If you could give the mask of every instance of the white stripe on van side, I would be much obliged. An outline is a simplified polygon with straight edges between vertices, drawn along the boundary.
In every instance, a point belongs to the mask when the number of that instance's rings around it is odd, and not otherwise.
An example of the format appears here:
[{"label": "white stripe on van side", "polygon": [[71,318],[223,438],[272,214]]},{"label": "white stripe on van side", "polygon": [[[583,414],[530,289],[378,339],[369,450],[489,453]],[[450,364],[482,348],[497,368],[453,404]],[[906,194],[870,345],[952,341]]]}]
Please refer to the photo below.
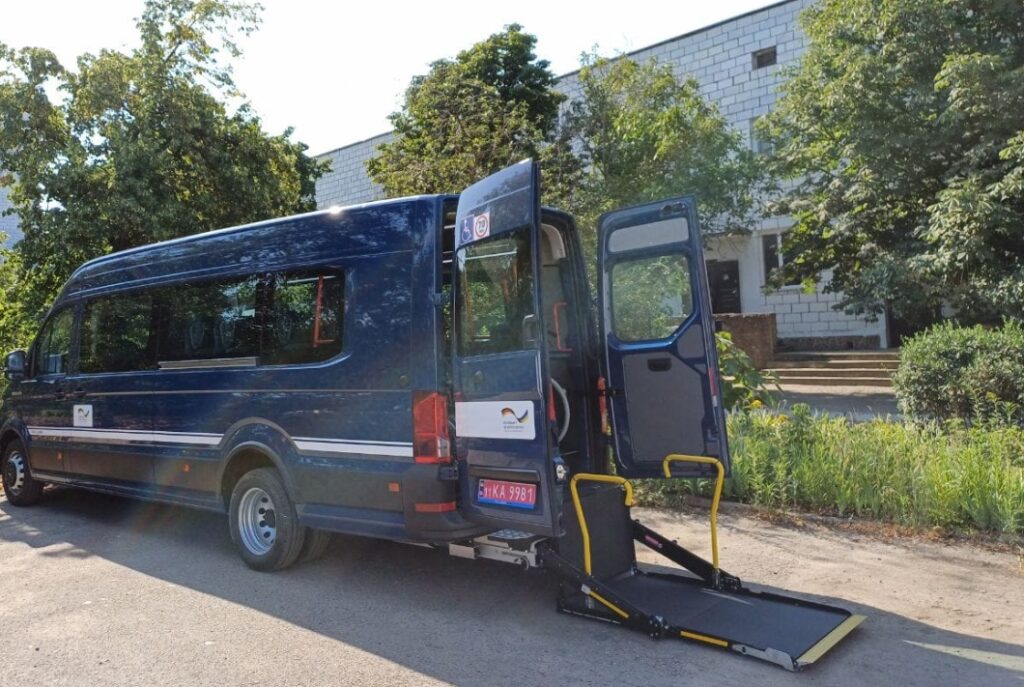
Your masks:
[{"label": "white stripe on van side", "polygon": [[[46,427],[29,427],[28,431],[32,437],[40,439],[73,439],[90,443],[159,443],[183,445],[218,446],[223,438],[223,434],[156,431],[100,429],[94,428]],[[306,437],[297,437],[292,439],[299,450],[323,453],[378,455],[402,457],[413,457],[412,442],[393,442]]]},{"label": "white stripe on van side", "polygon": [[184,433],[129,430],[119,430],[72,428],[40,427],[28,427],[29,432],[32,437],[43,439],[73,439],[93,443],[132,443],[137,442],[182,444],[215,446],[220,443],[222,435],[215,434]]},{"label": "white stripe on van side", "polygon": [[331,453],[347,453],[407,457],[413,457],[412,443],[398,444],[393,443],[387,444],[354,443],[311,439],[293,439],[296,446],[303,451],[309,451]]}]

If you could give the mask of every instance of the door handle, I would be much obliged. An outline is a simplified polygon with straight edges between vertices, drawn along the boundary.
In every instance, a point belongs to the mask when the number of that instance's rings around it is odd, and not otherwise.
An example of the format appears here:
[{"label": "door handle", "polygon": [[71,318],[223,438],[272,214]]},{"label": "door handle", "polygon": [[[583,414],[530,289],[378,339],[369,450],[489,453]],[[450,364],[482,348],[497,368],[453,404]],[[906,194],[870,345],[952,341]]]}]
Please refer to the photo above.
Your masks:
[{"label": "door handle", "polygon": [[72,391],[71,394],[74,398],[83,398],[87,395],[87,391],[83,389],[79,388]]},{"label": "door handle", "polygon": [[667,357],[662,358],[648,358],[647,363],[648,369],[653,372],[661,372],[669,370],[672,364],[671,358]]}]

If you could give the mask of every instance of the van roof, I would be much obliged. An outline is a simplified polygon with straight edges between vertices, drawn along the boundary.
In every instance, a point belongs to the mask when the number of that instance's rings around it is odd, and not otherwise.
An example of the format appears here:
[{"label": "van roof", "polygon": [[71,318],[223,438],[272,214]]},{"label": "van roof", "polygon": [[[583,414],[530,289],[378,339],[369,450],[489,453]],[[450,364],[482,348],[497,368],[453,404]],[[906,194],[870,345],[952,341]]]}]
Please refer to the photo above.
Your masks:
[{"label": "van roof", "polygon": [[[410,243],[411,223],[376,219],[375,226],[385,227],[391,231],[359,231],[357,224],[365,214],[384,213],[383,218],[405,213],[422,204],[435,207],[438,201],[452,196],[420,195],[331,208],[266,220],[205,232],[136,247],[96,258],[83,264],[72,274],[58,298],[58,302],[71,295],[129,284],[140,284],[163,280],[184,274],[202,275],[241,269],[253,264],[281,264],[315,260],[330,251],[338,254],[376,252],[384,250],[399,250]],[[231,241],[230,236],[252,233],[252,240],[244,243]],[[345,235],[349,240],[338,245],[338,235]]]}]

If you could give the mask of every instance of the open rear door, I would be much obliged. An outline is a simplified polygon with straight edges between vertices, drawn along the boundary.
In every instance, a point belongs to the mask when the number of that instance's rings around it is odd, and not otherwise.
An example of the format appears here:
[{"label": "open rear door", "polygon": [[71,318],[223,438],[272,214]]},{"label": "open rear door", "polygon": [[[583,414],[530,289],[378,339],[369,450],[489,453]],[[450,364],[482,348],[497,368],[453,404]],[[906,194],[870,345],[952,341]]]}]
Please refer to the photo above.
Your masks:
[{"label": "open rear door", "polygon": [[460,196],[456,220],[453,387],[455,392],[456,450],[461,482],[461,513],[474,522],[546,535],[557,534],[561,499],[555,487],[547,409],[545,337],[538,291],[540,214],[538,172],[535,163],[528,160],[503,170],[469,187]]},{"label": "open rear door", "polygon": [[[671,453],[720,459],[728,473],[730,466],[708,285],[694,198],[683,197],[610,212],[599,220],[599,269],[601,325],[606,354],[606,370],[617,463],[620,473],[628,477],[662,477],[662,460]],[[712,465],[673,463],[673,477],[714,475]]]}]

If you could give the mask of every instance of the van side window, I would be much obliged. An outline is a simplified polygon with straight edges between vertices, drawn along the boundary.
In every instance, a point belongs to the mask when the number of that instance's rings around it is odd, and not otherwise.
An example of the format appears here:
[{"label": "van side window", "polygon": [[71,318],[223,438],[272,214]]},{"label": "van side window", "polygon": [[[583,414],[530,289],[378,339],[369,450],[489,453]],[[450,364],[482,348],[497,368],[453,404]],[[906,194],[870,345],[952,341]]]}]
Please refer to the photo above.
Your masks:
[{"label": "van side window", "polygon": [[460,353],[471,355],[526,349],[525,318],[533,314],[533,281],[529,233],[520,231],[475,242],[459,250],[455,259],[459,275],[457,298],[460,320],[458,324],[458,343]]},{"label": "van side window", "polygon": [[74,317],[73,307],[66,307],[49,319],[38,336],[32,364],[33,375],[64,374],[68,372]]},{"label": "van side window", "polygon": [[163,311],[160,317],[158,356],[159,362],[195,361],[254,357],[258,355],[257,298],[259,279],[257,274],[223,280],[178,284],[160,288],[158,296]]},{"label": "van side window", "polygon": [[267,364],[297,364],[323,361],[336,355],[342,350],[342,327],[344,307],[344,276],[338,271],[313,271],[280,272],[270,275],[268,286],[267,330],[264,340],[261,362]]},{"label": "van side window", "polygon": [[135,371],[155,368],[155,338],[152,325],[153,314],[152,293],[147,291],[102,297],[88,302],[83,316],[79,360],[79,371],[86,374]]}]

